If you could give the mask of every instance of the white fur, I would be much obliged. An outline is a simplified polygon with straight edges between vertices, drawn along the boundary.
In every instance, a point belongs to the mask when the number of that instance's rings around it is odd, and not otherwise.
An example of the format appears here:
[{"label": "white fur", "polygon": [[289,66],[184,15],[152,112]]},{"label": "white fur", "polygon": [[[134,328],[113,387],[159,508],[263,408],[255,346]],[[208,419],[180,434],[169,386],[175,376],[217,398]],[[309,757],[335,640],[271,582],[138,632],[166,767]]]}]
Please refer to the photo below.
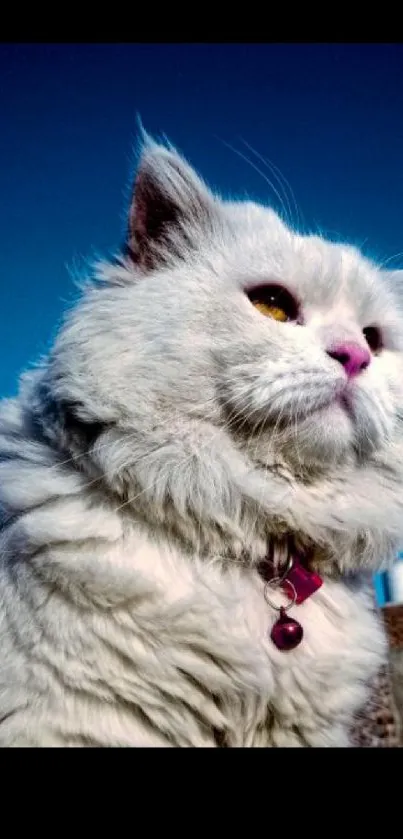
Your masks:
[{"label": "white fur", "polygon": [[[401,408],[403,401],[401,275],[383,273],[353,249],[291,232],[271,210],[248,203],[226,203],[215,199],[175,151],[147,143],[141,160],[131,214],[128,257],[99,269],[98,278],[67,318],[49,358],[23,379],[19,399],[3,401],[0,414],[0,639],[0,745],[235,746],[348,746],[351,721],[366,699],[368,683],[385,656],[385,639],[372,604],[368,574],[393,555],[403,533],[403,474]],[[277,613],[265,601],[256,562],[291,533],[302,548],[309,548],[326,581],[319,592],[292,612],[304,627],[304,642],[292,652],[279,652],[268,637]],[[333,340],[363,340],[362,328],[376,324],[384,331],[385,348],[350,387],[351,413],[333,401],[345,381],[343,369],[324,352]],[[303,303],[304,325],[275,323],[254,309],[243,290],[249,285],[272,281],[284,283]],[[149,223],[155,210],[167,221],[160,230]]]}]

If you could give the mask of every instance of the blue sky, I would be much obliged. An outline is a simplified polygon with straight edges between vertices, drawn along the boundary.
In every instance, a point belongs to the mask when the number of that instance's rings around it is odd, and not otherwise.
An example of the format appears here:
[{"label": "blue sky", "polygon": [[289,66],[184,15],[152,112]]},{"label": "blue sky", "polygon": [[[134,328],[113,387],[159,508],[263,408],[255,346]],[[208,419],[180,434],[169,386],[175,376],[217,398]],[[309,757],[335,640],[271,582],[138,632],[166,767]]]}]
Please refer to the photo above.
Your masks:
[{"label": "blue sky", "polygon": [[[15,394],[19,373],[47,349],[64,309],[75,293],[69,270],[79,270],[93,253],[106,254],[120,245],[124,228],[124,214],[132,168],[137,112],[149,133],[166,133],[217,190],[232,197],[247,195],[277,205],[277,199],[260,173],[224,144],[229,143],[267,171],[242,143],[242,138],[277,165],[290,183],[307,228],[318,228],[362,246],[369,255],[384,260],[403,251],[402,213],[403,195],[403,45],[383,44],[177,44],[33,45],[1,44],[0,49],[0,220],[1,224],[0,281],[2,324],[0,343],[0,396]],[[390,263],[403,266],[402,255]]]}]

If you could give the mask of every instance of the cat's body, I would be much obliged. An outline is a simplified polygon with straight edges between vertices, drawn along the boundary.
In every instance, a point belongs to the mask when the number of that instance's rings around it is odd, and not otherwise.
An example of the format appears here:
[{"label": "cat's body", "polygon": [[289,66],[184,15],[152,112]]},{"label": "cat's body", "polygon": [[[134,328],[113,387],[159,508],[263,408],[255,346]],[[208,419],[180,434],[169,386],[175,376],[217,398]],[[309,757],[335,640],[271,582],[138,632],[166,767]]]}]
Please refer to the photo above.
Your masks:
[{"label": "cat's body", "polygon": [[[105,267],[102,285],[89,288],[77,309],[71,314],[47,362],[26,379],[18,399],[3,402],[0,417],[0,508],[2,517],[0,583],[0,745],[219,746],[347,745],[353,715],[365,702],[367,686],[385,655],[385,641],[372,601],[369,573],[392,556],[403,535],[403,445],[399,406],[403,400],[402,318],[396,277],[381,273],[354,250],[290,232],[271,211],[248,204],[223,204],[216,201],[175,153],[150,145],[142,159],[133,203],[127,257],[119,264]],[[258,564],[274,544],[279,550],[291,536],[325,580],[320,590],[289,613],[303,624],[304,641],[292,651],[277,650],[269,634],[278,614],[266,601]],[[289,289],[282,297],[296,314],[279,323],[278,306],[265,318],[249,289],[282,283]],[[286,597],[274,591],[273,602],[286,604]]]}]

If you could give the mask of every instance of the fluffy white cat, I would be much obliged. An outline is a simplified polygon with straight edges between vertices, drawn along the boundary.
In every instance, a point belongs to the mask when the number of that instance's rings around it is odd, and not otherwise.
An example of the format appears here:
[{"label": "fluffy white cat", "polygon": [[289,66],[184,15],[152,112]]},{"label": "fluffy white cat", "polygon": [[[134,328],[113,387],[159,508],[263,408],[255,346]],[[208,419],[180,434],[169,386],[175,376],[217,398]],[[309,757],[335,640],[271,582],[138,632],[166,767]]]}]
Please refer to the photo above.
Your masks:
[{"label": "fluffy white cat", "polygon": [[[384,272],[350,247],[295,233],[270,209],[247,202],[225,202],[215,197],[174,149],[144,142],[130,210],[126,251],[114,264],[102,265],[65,323],[48,358],[22,381],[18,399],[2,401],[0,421],[0,746],[346,746],[353,717],[365,702],[369,681],[385,656],[385,639],[372,602],[370,573],[393,555],[403,536],[402,406],[403,402],[403,313],[400,274]],[[300,560],[304,575],[320,574],[324,583],[300,605],[294,604],[295,587],[276,588],[267,570],[282,576]],[[280,644],[272,632],[282,605],[303,630],[301,642],[285,650],[290,622]]]}]

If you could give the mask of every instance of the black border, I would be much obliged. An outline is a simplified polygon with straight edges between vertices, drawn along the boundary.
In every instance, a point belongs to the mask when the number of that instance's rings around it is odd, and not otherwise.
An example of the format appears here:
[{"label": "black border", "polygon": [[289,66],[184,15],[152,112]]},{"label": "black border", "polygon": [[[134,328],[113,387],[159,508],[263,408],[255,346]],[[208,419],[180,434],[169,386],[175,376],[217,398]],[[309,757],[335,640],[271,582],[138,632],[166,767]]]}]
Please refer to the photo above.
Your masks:
[{"label": "black border", "polygon": [[260,4],[253,7],[242,4],[236,5],[208,6],[197,4],[134,4],[123,7],[95,6],[78,9],[68,6],[56,7],[53,17],[48,6],[24,6],[24,11],[16,4],[8,4],[1,24],[0,43],[55,43],[250,43],[350,43],[354,44],[397,43],[396,35],[400,30],[398,23],[398,11],[381,15],[372,13],[370,8],[354,14],[350,7],[339,6],[333,7],[282,3],[278,1],[272,4]]}]

